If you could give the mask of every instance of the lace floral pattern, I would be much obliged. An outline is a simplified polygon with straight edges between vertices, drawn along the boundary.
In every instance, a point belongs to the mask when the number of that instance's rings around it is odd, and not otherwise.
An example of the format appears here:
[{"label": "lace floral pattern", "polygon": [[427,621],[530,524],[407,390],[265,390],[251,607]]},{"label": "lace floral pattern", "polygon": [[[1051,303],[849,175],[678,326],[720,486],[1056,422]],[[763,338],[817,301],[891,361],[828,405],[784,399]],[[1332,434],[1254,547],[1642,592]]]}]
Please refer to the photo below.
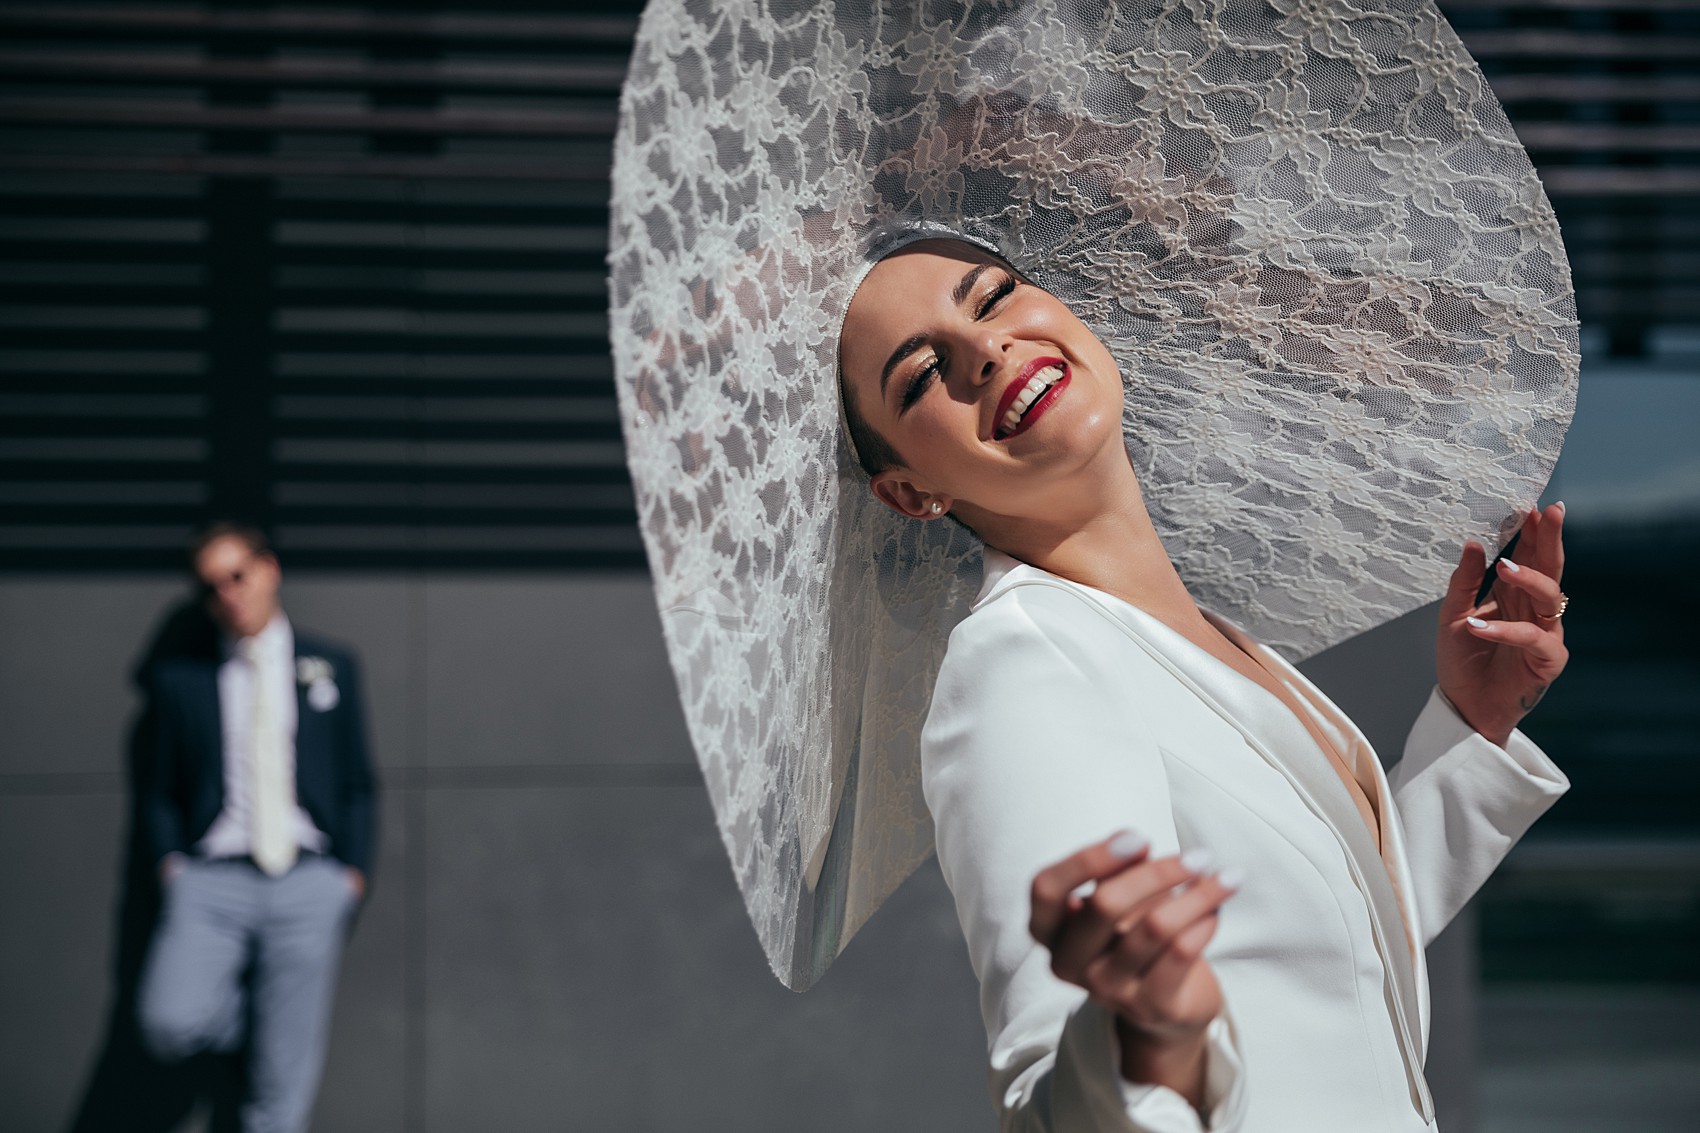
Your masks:
[{"label": "lace floral pattern", "polygon": [[684,711],[748,911],[778,976],[797,989],[816,980],[875,906],[931,852],[932,831],[919,786],[918,735],[947,636],[977,586],[979,546],[955,525],[904,523],[872,500],[841,436],[835,377],[837,330],[872,248],[909,227],[953,231],[994,246],[1074,309],[1114,352],[1126,383],[1125,437],[1159,532],[1194,596],[1296,660],[1436,598],[1464,537],[1496,544],[1500,525],[1544,486],[1574,404],[1578,341],[1568,269],[1548,202],[1500,108],[1450,28],[1428,1],[1180,0],[1096,8],[1053,0],[968,3],[657,0],[645,11],[625,88],[616,146],[610,255],[612,341],[637,505]]}]

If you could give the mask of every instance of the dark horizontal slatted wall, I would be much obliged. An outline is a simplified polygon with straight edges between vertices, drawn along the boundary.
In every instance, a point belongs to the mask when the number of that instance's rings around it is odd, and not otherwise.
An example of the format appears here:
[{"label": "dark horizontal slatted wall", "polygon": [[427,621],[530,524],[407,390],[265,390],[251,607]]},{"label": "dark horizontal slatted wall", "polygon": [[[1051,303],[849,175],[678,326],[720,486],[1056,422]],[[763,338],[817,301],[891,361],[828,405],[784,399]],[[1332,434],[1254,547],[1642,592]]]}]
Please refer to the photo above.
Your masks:
[{"label": "dark horizontal slatted wall", "polygon": [[[0,5],[0,570],[174,566],[185,534],[211,515],[232,515],[269,525],[294,566],[640,567],[606,350],[603,253],[610,136],[637,4],[544,3],[491,9],[420,4],[283,6],[105,3]],[[1693,2],[1447,0],[1443,5],[1484,66],[1536,160],[1566,228],[1585,326],[1606,330],[1614,351],[1638,354],[1658,328],[1700,322],[1700,6]]]},{"label": "dark horizontal slatted wall", "polygon": [[338,5],[312,8],[109,4],[0,6],[0,569],[175,567],[188,532],[211,516],[234,516],[268,525],[293,567],[638,567],[643,560],[622,453],[606,338],[606,205],[611,136],[637,5],[539,5],[536,11]]},{"label": "dark horizontal slatted wall", "polygon": [[1614,354],[1636,356],[1649,350],[1649,336],[1663,329],[1700,330],[1700,109],[1700,0],[1439,0],[1480,64],[1541,174],[1561,223],[1572,264],[1583,328],[1602,333]]}]

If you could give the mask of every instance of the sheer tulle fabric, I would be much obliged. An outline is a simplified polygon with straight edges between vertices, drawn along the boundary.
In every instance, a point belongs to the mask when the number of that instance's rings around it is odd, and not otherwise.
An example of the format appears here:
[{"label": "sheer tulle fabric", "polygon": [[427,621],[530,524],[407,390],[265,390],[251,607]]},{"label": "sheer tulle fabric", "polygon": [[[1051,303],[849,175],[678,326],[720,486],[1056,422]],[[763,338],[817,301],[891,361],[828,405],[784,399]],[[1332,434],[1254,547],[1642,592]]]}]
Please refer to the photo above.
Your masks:
[{"label": "sheer tulle fabric", "polygon": [[1193,595],[1296,660],[1435,598],[1466,536],[1495,545],[1502,523],[1544,486],[1574,405],[1578,342],[1569,272],[1550,206],[1502,111],[1449,26],[1427,0],[1237,0],[1098,5],[1074,3],[867,4],[658,0],[644,13],[625,89],[613,171],[611,337],[637,507],[685,715],[746,906],[777,975],[793,988],[813,983],[885,896],[931,852],[931,826],[919,787],[918,736],[947,637],[978,583],[979,545],[955,524],[903,522],[873,500],[841,434],[835,375],[837,336],[848,300],[873,256],[915,230],[957,233],[993,247],[1072,306],[1118,357],[1126,386],[1125,437],[1156,525]]}]

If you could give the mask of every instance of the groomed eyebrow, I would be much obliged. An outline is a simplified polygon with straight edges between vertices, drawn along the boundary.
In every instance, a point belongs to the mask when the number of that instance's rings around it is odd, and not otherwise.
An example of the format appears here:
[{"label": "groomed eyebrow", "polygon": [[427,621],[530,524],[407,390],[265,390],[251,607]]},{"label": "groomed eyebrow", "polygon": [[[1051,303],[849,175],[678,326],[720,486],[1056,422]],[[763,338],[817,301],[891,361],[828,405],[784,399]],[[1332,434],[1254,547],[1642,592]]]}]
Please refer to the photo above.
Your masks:
[{"label": "groomed eyebrow", "polygon": [[953,303],[958,306],[962,305],[967,299],[979,277],[994,265],[987,263],[982,263],[969,270],[961,279],[953,290],[952,295]]},{"label": "groomed eyebrow", "polygon": [[[881,374],[880,385],[882,401],[886,395],[890,376],[901,363],[926,343],[928,335],[916,334],[907,339],[896,348],[886,362]],[[958,282],[952,292],[952,303],[959,307],[965,302],[982,274],[995,264],[983,263],[973,266]]]}]

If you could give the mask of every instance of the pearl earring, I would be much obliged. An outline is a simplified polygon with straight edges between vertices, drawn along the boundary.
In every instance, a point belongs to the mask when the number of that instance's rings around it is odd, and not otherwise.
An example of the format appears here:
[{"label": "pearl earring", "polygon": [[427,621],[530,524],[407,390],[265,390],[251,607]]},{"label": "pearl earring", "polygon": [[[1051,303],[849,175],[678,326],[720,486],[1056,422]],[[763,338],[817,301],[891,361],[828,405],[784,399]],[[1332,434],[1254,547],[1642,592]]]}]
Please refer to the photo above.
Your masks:
[{"label": "pearl earring", "polygon": [[943,513],[944,509],[943,505],[938,501],[934,500],[931,504],[931,511],[934,516],[939,515]]}]

